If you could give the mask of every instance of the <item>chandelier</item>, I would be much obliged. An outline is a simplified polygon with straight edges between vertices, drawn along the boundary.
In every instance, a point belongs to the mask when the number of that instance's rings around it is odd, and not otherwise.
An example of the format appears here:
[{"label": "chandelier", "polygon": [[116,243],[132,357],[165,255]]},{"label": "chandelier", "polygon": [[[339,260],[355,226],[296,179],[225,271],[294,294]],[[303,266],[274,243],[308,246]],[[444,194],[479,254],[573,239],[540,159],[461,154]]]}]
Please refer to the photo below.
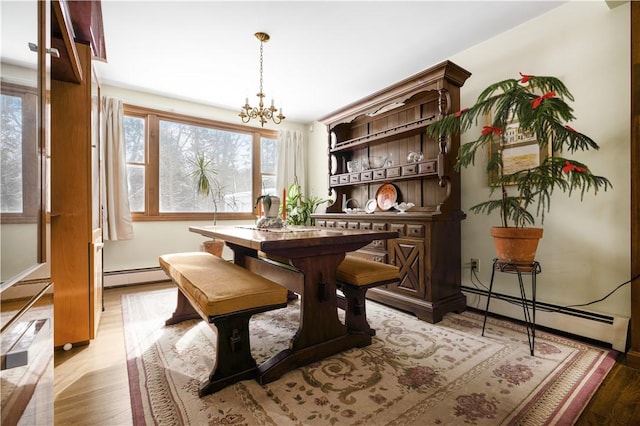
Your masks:
[{"label": "chandelier", "polygon": [[272,99],[270,107],[264,108],[263,98],[265,97],[263,90],[263,43],[268,41],[270,37],[267,33],[259,32],[254,35],[260,42],[260,76],[259,91],[256,96],[259,98],[259,102],[258,107],[251,107],[248,102],[248,98],[245,99],[245,104],[241,107],[241,111],[239,115],[243,123],[247,123],[252,119],[258,119],[263,127],[270,119],[276,124],[280,124],[282,120],[286,118],[282,113],[282,108],[280,108],[279,113],[275,114],[277,110]]}]

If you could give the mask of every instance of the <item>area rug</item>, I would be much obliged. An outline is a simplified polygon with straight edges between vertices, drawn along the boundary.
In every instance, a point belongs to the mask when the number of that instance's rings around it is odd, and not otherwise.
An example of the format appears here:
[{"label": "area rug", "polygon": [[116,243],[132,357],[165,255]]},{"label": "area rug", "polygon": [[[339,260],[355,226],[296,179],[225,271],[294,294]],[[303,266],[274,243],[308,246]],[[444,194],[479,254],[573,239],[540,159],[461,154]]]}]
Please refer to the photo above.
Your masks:
[{"label": "area rug", "polygon": [[[485,337],[481,336],[482,316],[477,313],[448,314],[436,325],[419,320],[415,316],[367,300],[368,319],[377,333],[369,347],[352,349],[290,372],[273,382],[263,386],[252,380],[243,381],[203,398],[198,397],[198,387],[208,376],[214,363],[215,330],[203,321],[189,321],[166,327],[163,322],[174,311],[177,289],[122,295],[122,304],[133,420],[138,425],[391,425],[481,425],[514,424],[522,425],[573,424],[614,363],[615,352],[540,331],[536,333],[535,356],[530,356],[525,326],[489,317]],[[297,327],[299,304],[293,303],[286,308],[254,316],[250,324],[252,351],[258,363],[286,348]]]}]

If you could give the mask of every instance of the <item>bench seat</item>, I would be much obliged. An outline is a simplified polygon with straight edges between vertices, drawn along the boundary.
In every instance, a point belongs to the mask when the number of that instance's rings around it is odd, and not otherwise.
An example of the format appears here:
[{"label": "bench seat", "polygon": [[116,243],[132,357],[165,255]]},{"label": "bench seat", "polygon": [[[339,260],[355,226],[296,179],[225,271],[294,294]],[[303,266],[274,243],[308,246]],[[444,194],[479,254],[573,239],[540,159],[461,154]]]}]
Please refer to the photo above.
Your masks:
[{"label": "bench seat", "polygon": [[169,325],[189,319],[202,318],[215,325],[217,332],[215,363],[208,380],[200,388],[199,395],[203,396],[217,391],[236,382],[257,377],[257,365],[251,354],[248,324],[252,315],[274,309],[285,307],[287,303],[287,289],[271,281],[234,264],[206,252],[189,252],[162,255],[158,258],[162,268],[178,287],[178,298],[175,312],[164,324]]},{"label": "bench seat", "polygon": [[191,252],[165,255],[159,257],[160,264],[167,273],[173,278],[177,285],[191,297],[207,317],[221,315],[268,305],[282,303],[282,293],[286,294],[285,288],[246,269],[205,252]]},{"label": "bench seat", "polygon": [[345,323],[349,332],[354,333],[363,333],[375,336],[375,330],[371,328],[367,321],[366,314],[365,300],[366,292],[369,288],[394,283],[400,279],[400,271],[398,267],[353,256],[346,256],[336,270],[336,278],[338,287],[342,290],[344,297],[340,302],[345,310]]}]

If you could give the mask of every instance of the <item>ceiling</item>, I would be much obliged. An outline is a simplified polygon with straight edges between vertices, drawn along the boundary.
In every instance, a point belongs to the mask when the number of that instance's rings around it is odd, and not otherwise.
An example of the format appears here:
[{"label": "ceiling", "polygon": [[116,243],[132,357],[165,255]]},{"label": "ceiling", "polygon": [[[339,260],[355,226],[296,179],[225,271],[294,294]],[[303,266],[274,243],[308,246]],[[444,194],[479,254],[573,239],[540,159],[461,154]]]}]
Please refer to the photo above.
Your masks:
[{"label": "ceiling", "polygon": [[304,123],[313,121],[344,106],[451,57],[455,54],[561,5],[562,1],[305,1],[135,1],[101,0],[106,46],[107,62],[96,62],[96,68],[103,83],[236,110],[248,96],[250,104],[256,105],[259,85],[259,42],[253,34],[259,31],[270,33],[271,40],[264,44],[264,91],[270,104],[272,98],[290,120]]}]

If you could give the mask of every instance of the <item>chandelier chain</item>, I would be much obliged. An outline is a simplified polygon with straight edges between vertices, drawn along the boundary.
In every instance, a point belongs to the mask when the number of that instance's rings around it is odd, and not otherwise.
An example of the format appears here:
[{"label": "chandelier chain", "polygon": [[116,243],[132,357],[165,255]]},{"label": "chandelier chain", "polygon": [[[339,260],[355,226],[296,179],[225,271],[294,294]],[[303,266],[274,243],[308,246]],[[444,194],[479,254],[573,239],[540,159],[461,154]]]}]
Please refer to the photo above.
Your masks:
[{"label": "chandelier chain", "polygon": [[260,66],[260,72],[259,91],[261,93],[263,93],[263,41],[260,41],[260,62],[259,60]]}]

